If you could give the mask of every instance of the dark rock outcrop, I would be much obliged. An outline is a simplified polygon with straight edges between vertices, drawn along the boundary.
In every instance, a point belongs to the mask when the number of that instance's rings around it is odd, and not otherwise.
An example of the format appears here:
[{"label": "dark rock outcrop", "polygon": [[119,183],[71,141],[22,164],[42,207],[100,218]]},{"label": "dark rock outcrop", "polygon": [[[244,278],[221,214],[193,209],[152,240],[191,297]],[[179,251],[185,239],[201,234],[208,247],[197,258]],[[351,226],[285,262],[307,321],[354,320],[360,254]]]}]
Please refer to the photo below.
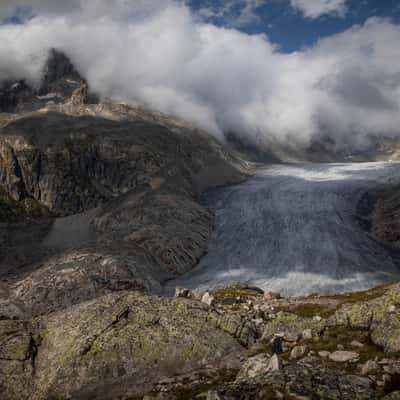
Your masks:
[{"label": "dark rock outcrop", "polygon": [[[71,81],[76,83],[77,85],[85,83],[83,78],[82,78],[66,55],[54,49],[52,49],[49,54],[39,91],[38,92],[39,95],[47,95],[50,93],[60,93],[67,97],[72,95]],[[70,82],[70,85],[65,84]]]},{"label": "dark rock outcrop", "polygon": [[18,81],[16,82],[5,82],[0,89],[0,112],[12,112],[19,108],[19,106],[24,104],[27,101],[32,98],[33,94],[33,90],[23,81]]},{"label": "dark rock outcrop", "polygon": [[200,193],[217,185],[237,182],[243,178],[240,162],[207,134],[183,122],[167,116],[112,102],[96,103],[87,85],[64,54],[51,51],[40,89],[29,88],[22,82],[16,87],[15,99],[1,111],[9,111],[0,115],[0,186],[1,190],[0,215],[5,225],[0,228],[5,239],[0,250],[0,278],[5,279],[9,292],[9,300],[3,308],[4,314],[15,314],[14,304],[22,304],[25,313],[36,315],[58,310],[112,292],[129,289],[160,292],[163,282],[186,272],[195,266],[205,250],[212,228],[212,215],[197,201]]},{"label": "dark rock outcrop", "polygon": [[[230,162],[219,146],[200,134],[192,132],[190,136],[155,123],[139,121],[114,121],[92,116],[73,116],[51,112],[18,119],[0,130],[0,185],[16,204],[35,203],[38,209],[48,210],[48,216],[72,218],[56,219],[48,235],[59,236],[58,246],[53,247],[46,236],[31,236],[33,248],[14,249],[22,263],[11,257],[10,249],[5,250],[3,261],[10,279],[15,282],[22,279],[12,287],[17,299],[23,300],[34,313],[49,311],[102,294],[110,288],[122,290],[128,287],[159,291],[161,282],[186,272],[196,265],[205,250],[212,229],[212,215],[196,201],[198,193],[215,183],[215,171],[209,184],[206,169],[209,164],[220,164],[230,180],[241,179],[241,175]],[[70,244],[68,237],[83,231],[92,231],[90,240]],[[54,285],[58,273],[70,264],[74,261],[64,278],[64,284]],[[83,276],[78,271],[84,271],[92,290],[78,278]],[[26,258],[31,260],[31,272],[26,265]],[[81,214],[88,210],[90,217]],[[71,228],[58,227],[64,224]],[[77,253],[87,255],[75,257]],[[46,302],[45,297],[54,299]]]},{"label": "dark rock outcrop", "polygon": [[34,87],[28,85],[27,81],[21,80],[14,82],[3,82],[0,88],[0,113],[19,113],[36,111],[44,107],[59,104],[63,104],[69,101],[73,101],[76,105],[78,97],[81,103],[94,103],[98,102],[98,97],[89,92],[87,84],[85,80],[76,70],[71,62],[65,54],[54,49],[49,52],[47,61],[44,67],[43,77],[40,83]]}]

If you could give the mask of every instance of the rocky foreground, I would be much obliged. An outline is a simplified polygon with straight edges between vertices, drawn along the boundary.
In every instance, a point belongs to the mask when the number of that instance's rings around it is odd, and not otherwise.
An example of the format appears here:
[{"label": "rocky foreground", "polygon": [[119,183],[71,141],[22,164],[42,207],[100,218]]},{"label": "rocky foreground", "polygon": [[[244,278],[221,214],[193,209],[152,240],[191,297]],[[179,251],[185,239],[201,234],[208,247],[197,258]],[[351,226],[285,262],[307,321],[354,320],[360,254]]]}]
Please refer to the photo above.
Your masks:
[{"label": "rocky foreground", "polygon": [[[192,269],[205,253],[213,226],[213,215],[198,200],[202,192],[216,186],[241,182],[249,167],[232,151],[196,128],[176,119],[123,104],[98,100],[65,56],[52,51],[40,88],[32,88],[23,81],[5,83],[0,91],[0,400],[169,399],[400,399],[400,284],[391,284],[360,293],[320,297],[288,298],[241,285],[196,294],[186,289],[177,289],[174,298],[159,296],[165,283]],[[371,225],[376,240],[399,240],[386,232],[397,200],[390,199],[374,209]]]},{"label": "rocky foreground", "polygon": [[264,293],[258,289],[239,286],[198,294],[179,288],[175,297],[170,299],[129,291],[114,293],[71,307],[66,310],[28,320],[0,320],[0,385],[3,399],[268,399],[400,399],[400,284],[392,284],[365,292],[327,297],[315,296],[283,299],[273,293]]}]

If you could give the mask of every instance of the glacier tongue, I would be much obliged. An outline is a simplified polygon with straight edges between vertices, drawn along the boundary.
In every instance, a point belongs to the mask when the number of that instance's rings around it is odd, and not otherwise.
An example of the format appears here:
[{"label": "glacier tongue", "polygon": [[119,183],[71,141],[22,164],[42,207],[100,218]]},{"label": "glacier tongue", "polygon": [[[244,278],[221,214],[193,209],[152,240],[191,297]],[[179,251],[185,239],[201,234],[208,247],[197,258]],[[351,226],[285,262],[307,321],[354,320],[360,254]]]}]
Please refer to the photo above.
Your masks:
[{"label": "glacier tongue", "polygon": [[286,295],[304,295],[315,292],[326,294],[345,291],[362,290],[382,283],[400,279],[400,267],[383,246],[372,239],[360,225],[356,216],[358,202],[368,190],[389,184],[400,184],[399,163],[372,163],[275,165],[261,169],[245,183],[236,186],[219,189],[207,194],[205,201],[215,214],[215,230],[206,254],[195,269],[182,277],[169,283],[168,287],[179,286],[202,289],[226,285],[235,282],[252,283],[266,290],[278,291]]}]

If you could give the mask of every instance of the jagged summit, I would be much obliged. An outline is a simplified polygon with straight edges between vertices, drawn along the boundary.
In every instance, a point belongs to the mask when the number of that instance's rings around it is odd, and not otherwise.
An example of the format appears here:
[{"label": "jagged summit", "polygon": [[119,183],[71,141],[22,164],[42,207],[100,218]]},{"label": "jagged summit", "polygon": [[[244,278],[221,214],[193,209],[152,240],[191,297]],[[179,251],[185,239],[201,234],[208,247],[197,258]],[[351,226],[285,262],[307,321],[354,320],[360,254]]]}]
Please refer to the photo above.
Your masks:
[{"label": "jagged summit", "polygon": [[74,103],[81,103],[97,102],[96,96],[90,96],[86,80],[79,74],[70,60],[65,54],[55,49],[51,49],[46,63],[43,70],[43,78],[38,88],[32,87],[24,80],[5,82],[0,89],[0,112],[11,113],[16,113],[34,111],[56,104],[62,104],[70,101]]},{"label": "jagged summit", "polygon": [[79,85],[86,84],[86,82],[76,70],[69,58],[63,53],[55,49],[50,49],[49,56],[44,69],[43,77],[39,91],[39,95],[45,95],[52,92],[67,94],[71,94],[70,91],[74,89],[74,86]]},{"label": "jagged summit", "polygon": [[55,49],[50,49],[49,55],[45,69],[42,86],[46,86],[66,77],[77,80],[83,80],[79,73],[78,73],[68,57],[63,53]]}]

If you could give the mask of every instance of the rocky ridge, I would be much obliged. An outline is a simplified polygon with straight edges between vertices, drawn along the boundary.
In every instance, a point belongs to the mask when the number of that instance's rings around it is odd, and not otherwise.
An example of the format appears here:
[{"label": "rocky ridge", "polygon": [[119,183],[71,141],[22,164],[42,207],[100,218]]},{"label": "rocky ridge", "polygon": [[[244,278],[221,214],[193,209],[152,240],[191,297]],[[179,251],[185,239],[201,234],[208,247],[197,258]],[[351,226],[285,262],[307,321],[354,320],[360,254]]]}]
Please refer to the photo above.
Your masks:
[{"label": "rocky ridge", "polygon": [[65,308],[76,303],[120,290],[135,289],[160,293],[163,282],[190,270],[204,253],[212,228],[212,215],[198,201],[199,196],[206,188],[240,181],[244,176],[245,164],[207,134],[184,122],[159,114],[111,102],[99,102],[65,56],[54,51],[50,55],[41,87],[37,89],[21,90],[25,83],[15,88],[12,96],[3,91],[0,136],[0,166],[1,208],[3,245],[0,250],[0,275],[7,293],[0,306],[1,317],[34,316]]}]

